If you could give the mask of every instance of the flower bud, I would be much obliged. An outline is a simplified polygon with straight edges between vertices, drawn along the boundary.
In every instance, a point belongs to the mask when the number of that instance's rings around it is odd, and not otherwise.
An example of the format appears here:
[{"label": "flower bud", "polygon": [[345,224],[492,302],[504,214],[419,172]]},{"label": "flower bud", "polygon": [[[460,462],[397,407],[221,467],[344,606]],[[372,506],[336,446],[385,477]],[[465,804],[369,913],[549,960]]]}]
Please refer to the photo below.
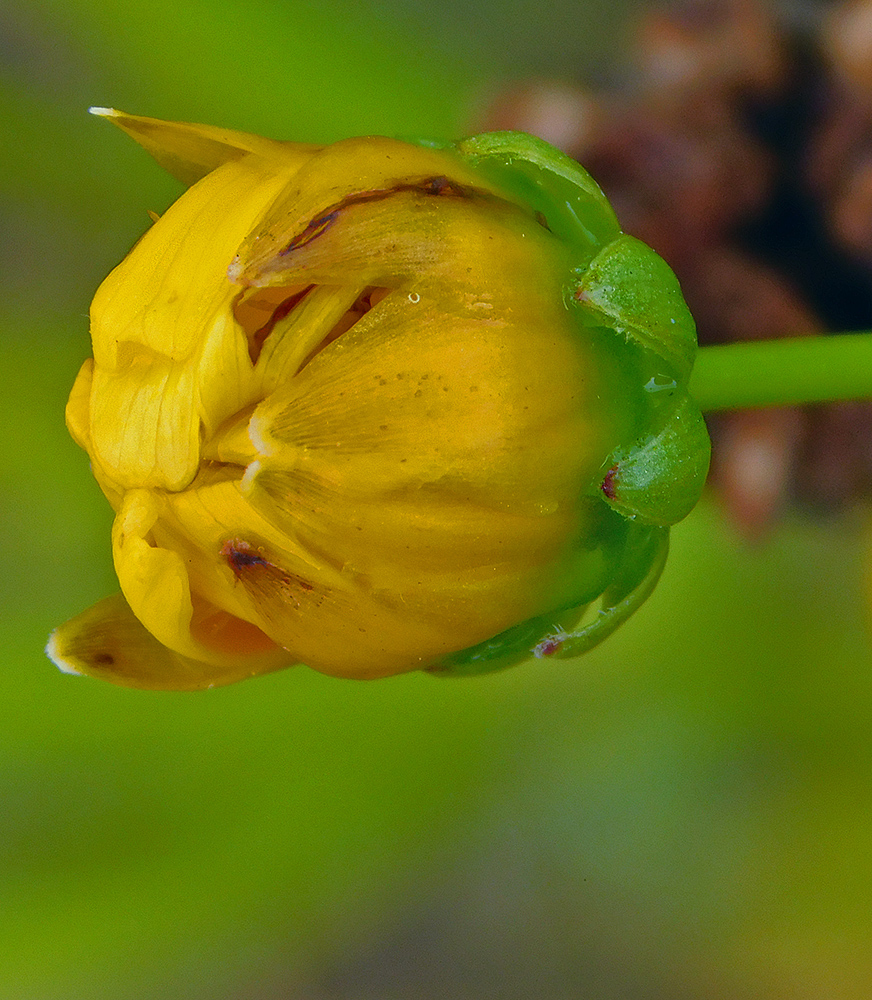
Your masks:
[{"label": "flower bud", "polygon": [[[47,650],[61,668],[143,688],[206,688],[301,662],[336,677],[375,678],[421,668],[444,674],[479,673],[535,655],[575,655],[599,641],[646,598],[663,567],[668,529],[696,503],[708,464],[708,438],[686,387],[696,344],[693,324],[669,267],[642,243],[622,233],[604,196],[585,170],[543,142],[518,133],[490,133],[450,145],[364,137],[319,148],[96,109],[130,134],[191,187],[151,228],[98,290],[91,310],[93,353],[72,389],[66,420],[116,513],[112,552],[122,591],[57,629]],[[580,624],[585,608],[598,599],[601,607],[591,624]]]}]

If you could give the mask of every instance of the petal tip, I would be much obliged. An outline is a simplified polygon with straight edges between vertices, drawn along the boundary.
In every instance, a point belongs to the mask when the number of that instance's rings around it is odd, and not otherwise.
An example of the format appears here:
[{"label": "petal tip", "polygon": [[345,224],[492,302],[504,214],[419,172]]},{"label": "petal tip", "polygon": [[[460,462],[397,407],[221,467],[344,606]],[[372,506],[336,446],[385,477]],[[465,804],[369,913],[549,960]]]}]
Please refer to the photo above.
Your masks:
[{"label": "petal tip", "polygon": [[47,656],[61,672],[76,676],[85,676],[81,671],[74,666],[72,662],[64,658],[58,647],[58,642],[57,629],[51,633],[45,651]]},{"label": "petal tip", "polygon": [[108,118],[119,117],[121,113],[112,108],[96,106],[92,106],[88,108],[88,113],[99,117]]}]

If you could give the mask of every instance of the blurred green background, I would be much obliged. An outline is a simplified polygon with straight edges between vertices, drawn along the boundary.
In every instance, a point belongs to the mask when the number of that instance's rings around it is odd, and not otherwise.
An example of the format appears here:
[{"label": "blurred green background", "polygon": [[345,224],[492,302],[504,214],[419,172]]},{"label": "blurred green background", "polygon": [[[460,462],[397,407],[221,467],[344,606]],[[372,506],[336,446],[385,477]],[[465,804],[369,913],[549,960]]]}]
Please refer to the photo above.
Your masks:
[{"label": "blurred green background", "polygon": [[332,680],[302,669],[199,695],[150,695],[62,675],[42,656],[52,627],[115,588],[109,549],[110,513],[63,425],[64,399],[88,347],[87,309],[94,287],[179,189],[136,146],[84,111],[91,104],[314,141],[365,133],[454,135],[464,132],[488,94],[508,75],[563,72],[601,65],[620,42],[626,8],[623,4],[450,3],[425,9],[406,2],[40,0],[25,5],[0,2],[0,225],[2,229],[0,506],[8,561],[0,586],[3,660],[0,688],[0,1000],[179,997],[313,1000],[542,997],[641,1000],[864,1000],[872,988],[872,692],[865,584],[868,526],[864,515],[825,524],[792,519],[754,550],[735,537],[710,498],[674,533],[673,554],[658,593],[616,637],[582,661],[532,665],[483,679],[449,682],[418,675],[368,684]]}]

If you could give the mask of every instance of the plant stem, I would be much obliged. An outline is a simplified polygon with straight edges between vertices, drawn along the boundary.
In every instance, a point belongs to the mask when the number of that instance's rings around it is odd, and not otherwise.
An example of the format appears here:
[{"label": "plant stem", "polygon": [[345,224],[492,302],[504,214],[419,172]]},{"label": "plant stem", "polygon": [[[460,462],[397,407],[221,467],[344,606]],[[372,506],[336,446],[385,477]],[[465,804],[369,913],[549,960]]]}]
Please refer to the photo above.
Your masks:
[{"label": "plant stem", "polygon": [[872,399],[872,331],[857,333],[735,343],[700,348],[690,382],[690,393],[703,411],[780,406],[840,400]]}]

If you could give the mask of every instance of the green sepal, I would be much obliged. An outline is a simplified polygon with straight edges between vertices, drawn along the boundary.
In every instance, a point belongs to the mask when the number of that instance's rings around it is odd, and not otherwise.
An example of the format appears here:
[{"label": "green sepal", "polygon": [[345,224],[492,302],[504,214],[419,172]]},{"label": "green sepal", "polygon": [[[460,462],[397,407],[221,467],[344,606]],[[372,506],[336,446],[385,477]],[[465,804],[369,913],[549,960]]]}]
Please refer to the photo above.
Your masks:
[{"label": "green sepal", "polygon": [[488,180],[502,189],[514,200],[538,213],[557,237],[579,247],[583,245],[593,251],[615,239],[620,233],[619,224],[612,208],[599,186],[587,171],[571,158],[542,140],[525,133],[506,131],[480,134],[454,144],[455,151]]},{"label": "green sepal", "polygon": [[618,453],[612,456],[612,463],[601,487],[603,495],[609,505],[624,516],[652,525],[673,525],[687,516],[699,500],[707,475],[710,458],[710,441],[704,420],[694,401],[686,396],[672,411],[666,423],[642,445],[624,454]]},{"label": "green sepal", "polygon": [[668,552],[668,529],[634,524],[626,535],[625,543],[612,581],[600,597],[600,605],[591,621],[583,625],[579,624],[588,608],[584,606],[530,620],[470,649],[454,655],[427,671],[437,677],[454,678],[481,675],[508,668],[531,658],[572,658],[587,652],[608,637],[642,605],[654,590],[664,568]]},{"label": "green sepal", "polygon": [[562,659],[580,656],[598,645],[634,614],[653,592],[664,569],[668,553],[669,532],[667,528],[656,528],[639,525],[628,536],[625,554],[615,578],[602,596],[599,610],[592,621],[571,632],[556,631],[544,636],[531,652],[537,658],[555,657]]},{"label": "green sepal", "polygon": [[448,656],[436,666],[429,668],[427,672],[437,677],[454,678],[475,676],[492,673],[515,666],[531,658],[533,651],[544,635],[556,630],[561,631],[573,627],[586,611],[586,605],[571,610],[539,617],[523,622],[476,646]]},{"label": "green sepal", "polygon": [[600,251],[592,261],[582,264],[577,270],[578,282],[567,299],[578,305],[595,323],[613,329],[666,361],[680,381],[685,384],[690,374],[697,346],[695,323],[684,301],[678,281],[667,263],[645,244],[632,236],[621,235]]}]

